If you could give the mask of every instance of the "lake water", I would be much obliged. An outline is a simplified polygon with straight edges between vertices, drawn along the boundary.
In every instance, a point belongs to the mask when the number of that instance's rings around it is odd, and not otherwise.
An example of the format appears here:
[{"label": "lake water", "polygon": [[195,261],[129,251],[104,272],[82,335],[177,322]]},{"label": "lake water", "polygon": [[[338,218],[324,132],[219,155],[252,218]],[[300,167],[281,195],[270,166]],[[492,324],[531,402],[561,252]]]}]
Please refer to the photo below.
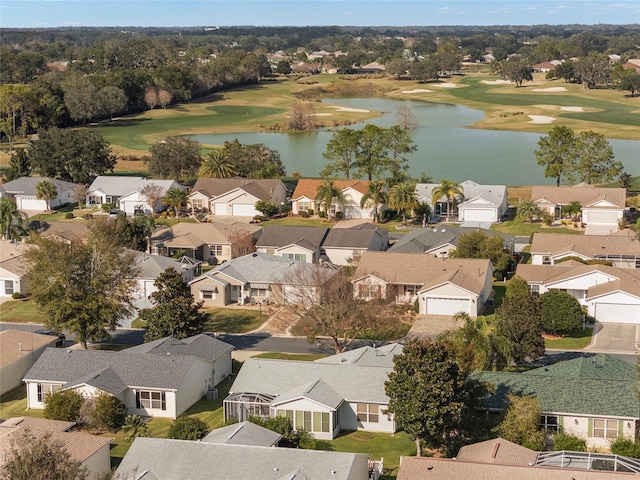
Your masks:
[{"label": "lake water", "polygon": [[[389,127],[396,123],[396,114],[399,107],[408,106],[415,112],[419,126],[409,132],[419,150],[409,156],[409,171],[412,176],[417,177],[423,172],[437,181],[446,178],[459,182],[469,179],[484,184],[522,185],[551,184],[556,180],[544,177],[544,169],[537,164],[534,153],[540,134],[530,133],[472,129],[466,127],[484,118],[484,112],[461,106],[376,98],[350,98],[346,99],[325,99],[323,103],[384,112],[381,116],[350,127],[359,129],[368,122],[382,127]],[[240,132],[236,133],[191,135],[190,138],[205,144],[219,145],[237,138],[241,144],[263,143],[270,148],[278,151],[288,174],[297,171],[306,176],[318,176],[326,162],[321,156],[333,134],[329,128],[313,132],[289,133]],[[623,163],[625,171],[633,175],[640,175],[640,140],[609,140],[614,150],[615,158]],[[331,117],[317,117],[328,124]]]}]

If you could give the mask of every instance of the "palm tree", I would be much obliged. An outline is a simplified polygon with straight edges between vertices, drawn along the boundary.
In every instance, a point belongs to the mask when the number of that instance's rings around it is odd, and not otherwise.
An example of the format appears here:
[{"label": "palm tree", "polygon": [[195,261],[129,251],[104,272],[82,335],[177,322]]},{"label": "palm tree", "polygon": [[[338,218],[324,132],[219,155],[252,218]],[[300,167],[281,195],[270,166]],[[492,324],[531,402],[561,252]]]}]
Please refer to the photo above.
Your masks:
[{"label": "palm tree", "polygon": [[188,195],[186,190],[179,188],[170,188],[166,193],[162,200],[164,204],[170,206],[175,212],[177,217],[179,218],[179,211],[187,205],[188,201]]},{"label": "palm tree", "polygon": [[520,203],[517,209],[517,217],[528,222],[532,222],[534,218],[541,215],[541,210],[533,199],[523,199]]},{"label": "palm tree", "polygon": [[18,240],[22,236],[26,234],[27,230],[27,217],[25,213],[18,210],[15,201],[7,198],[0,198],[0,234],[2,239]]},{"label": "palm tree", "polygon": [[333,181],[329,179],[325,179],[317,189],[316,200],[326,213],[329,221],[331,220],[331,206],[334,202],[341,206],[343,206],[346,200],[342,191],[339,187],[337,187]]},{"label": "palm tree", "polygon": [[54,183],[48,180],[44,180],[37,183],[35,189],[37,200],[46,200],[46,208],[48,212],[50,209],[50,201],[56,198],[58,194],[57,189]]},{"label": "palm tree", "polygon": [[361,208],[369,207],[373,207],[374,222],[379,222],[379,215],[378,206],[387,203],[388,199],[388,195],[385,190],[385,183],[382,181],[373,181],[369,183],[367,190],[363,196],[360,203]]},{"label": "palm tree", "polygon": [[449,220],[450,214],[450,208],[452,204],[455,209],[459,199],[460,200],[464,199],[464,195],[463,190],[460,185],[453,181],[446,179],[442,179],[438,185],[432,189],[432,206],[433,208],[441,197],[446,197],[447,203],[447,220]]},{"label": "palm tree", "polygon": [[143,418],[137,415],[133,414],[134,415],[127,415],[124,423],[121,429],[124,434],[127,441],[129,443],[133,442],[134,439],[138,437],[149,437],[151,433],[149,427]]},{"label": "palm tree", "polygon": [[211,178],[230,178],[234,176],[235,170],[233,165],[228,158],[227,152],[223,149],[208,154],[205,158],[200,169],[200,176]]},{"label": "palm tree", "polygon": [[406,183],[400,183],[395,185],[390,189],[388,201],[389,206],[402,212],[403,224],[406,224],[406,213],[420,206],[415,193],[415,185]]}]

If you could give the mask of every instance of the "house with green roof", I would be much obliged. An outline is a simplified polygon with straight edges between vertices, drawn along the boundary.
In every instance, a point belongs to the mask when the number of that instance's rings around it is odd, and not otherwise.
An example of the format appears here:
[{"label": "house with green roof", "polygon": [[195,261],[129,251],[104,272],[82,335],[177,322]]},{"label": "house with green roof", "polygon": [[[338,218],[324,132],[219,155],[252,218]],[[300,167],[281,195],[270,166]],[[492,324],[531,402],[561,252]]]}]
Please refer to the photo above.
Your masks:
[{"label": "house with green roof", "polygon": [[635,365],[606,354],[593,354],[520,373],[508,372],[475,372],[476,378],[495,387],[485,400],[485,406],[490,411],[500,411],[507,407],[507,394],[537,397],[543,412],[541,424],[550,434],[561,431],[584,438],[589,448],[608,449],[611,442],[621,437],[636,440],[640,417],[640,403],[636,391],[637,374]]}]

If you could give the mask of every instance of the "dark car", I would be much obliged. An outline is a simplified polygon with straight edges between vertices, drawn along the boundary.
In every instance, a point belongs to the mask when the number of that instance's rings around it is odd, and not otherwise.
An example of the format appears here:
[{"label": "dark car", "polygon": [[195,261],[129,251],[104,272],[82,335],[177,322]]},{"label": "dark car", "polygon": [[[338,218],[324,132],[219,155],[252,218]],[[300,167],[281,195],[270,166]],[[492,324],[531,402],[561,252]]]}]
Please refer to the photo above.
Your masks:
[{"label": "dark car", "polygon": [[56,342],[56,347],[63,347],[66,339],[66,336],[62,333],[59,334],[53,330],[49,330],[42,329],[32,332],[34,333],[44,335],[56,336],[59,338]]}]

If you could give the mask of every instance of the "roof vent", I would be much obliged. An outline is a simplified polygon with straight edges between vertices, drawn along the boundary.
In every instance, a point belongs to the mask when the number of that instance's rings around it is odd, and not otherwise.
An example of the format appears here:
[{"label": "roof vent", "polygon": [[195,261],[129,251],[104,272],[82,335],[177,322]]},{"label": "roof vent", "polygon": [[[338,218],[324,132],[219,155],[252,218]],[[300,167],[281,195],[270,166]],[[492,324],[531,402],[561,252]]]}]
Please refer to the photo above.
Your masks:
[{"label": "roof vent", "polygon": [[253,257],[257,257],[259,255],[257,253],[253,253],[252,255]]}]

